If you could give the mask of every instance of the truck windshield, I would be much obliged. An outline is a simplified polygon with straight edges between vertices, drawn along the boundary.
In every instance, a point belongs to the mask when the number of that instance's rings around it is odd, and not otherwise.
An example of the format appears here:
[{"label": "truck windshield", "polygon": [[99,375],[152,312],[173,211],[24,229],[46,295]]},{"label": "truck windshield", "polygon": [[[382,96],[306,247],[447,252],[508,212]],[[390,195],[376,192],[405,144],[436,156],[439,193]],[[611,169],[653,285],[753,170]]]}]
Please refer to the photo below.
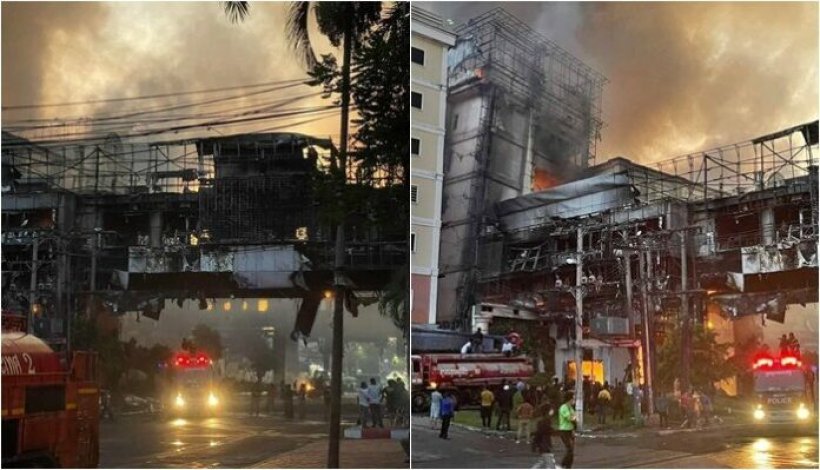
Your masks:
[{"label": "truck windshield", "polygon": [[176,378],[179,383],[186,387],[207,385],[212,380],[212,370],[205,368],[201,369],[185,369],[178,372]]},{"label": "truck windshield", "polygon": [[802,370],[783,370],[781,371],[759,371],[754,373],[754,380],[755,392],[761,393],[770,392],[803,391],[805,387],[805,378]]}]

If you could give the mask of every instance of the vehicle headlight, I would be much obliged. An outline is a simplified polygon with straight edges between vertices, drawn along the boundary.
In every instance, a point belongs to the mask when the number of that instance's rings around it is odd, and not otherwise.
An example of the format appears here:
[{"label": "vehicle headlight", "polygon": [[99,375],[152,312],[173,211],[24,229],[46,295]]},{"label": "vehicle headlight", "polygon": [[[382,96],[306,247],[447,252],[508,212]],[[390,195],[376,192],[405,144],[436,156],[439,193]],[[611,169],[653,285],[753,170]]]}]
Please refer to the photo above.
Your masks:
[{"label": "vehicle headlight", "polygon": [[801,404],[797,410],[796,412],[798,419],[803,420],[805,420],[809,418],[810,414],[809,410],[803,405],[805,404]]},{"label": "vehicle headlight", "polygon": [[209,393],[208,398],[208,405],[212,407],[214,407],[218,405],[219,404],[219,400],[218,399],[213,393]]},{"label": "vehicle headlight", "polygon": [[180,394],[178,394],[175,399],[175,406],[179,408],[184,407],[186,403],[182,395]]},{"label": "vehicle headlight", "polygon": [[761,408],[756,408],[753,415],[755,420],[763,420],[765,417],[765,413],[763,409]]}]

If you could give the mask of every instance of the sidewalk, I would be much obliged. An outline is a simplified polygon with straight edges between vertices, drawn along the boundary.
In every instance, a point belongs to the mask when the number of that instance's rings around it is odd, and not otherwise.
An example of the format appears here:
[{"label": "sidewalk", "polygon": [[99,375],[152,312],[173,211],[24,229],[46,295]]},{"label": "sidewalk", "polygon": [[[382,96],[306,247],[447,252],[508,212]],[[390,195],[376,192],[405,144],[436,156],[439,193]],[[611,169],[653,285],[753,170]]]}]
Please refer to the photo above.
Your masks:
[{"label": "sidewalk", "polygon": [[[632,425],[613,427],[601,426],[594,422],[590,422],[583,431],[577,433],[577,437],[583,439],[597,439],[606,438],[610,439],[629,438],[650,435],[664,436],[673,434],[693,432],[702,432],[717,429],[724,429],[728,427],[743,426],[736,417],[724,417],[724,422],[719,424],[715,423],[698,427],[680,428],[680,423],[673,423],[671,427],[663,429],[656,425]],[[493,429],[486,429],[468,424],[458,423],[453,423],[452,426],[501,438],[514,440],[516,436],[516,426],[509,431],[497,431]]]},{"label": "sidewalk", "polygon": [[[381,440],[376,445],[373,441],[365,440],[353,440],[343,439],[340,443],[340,468],[410,468],[404,451],[399,440]],[[323,439],[306,445],[292,451],[285,452],[255,465],[251,468],[326,468],[328,447],[328,441]]]}]

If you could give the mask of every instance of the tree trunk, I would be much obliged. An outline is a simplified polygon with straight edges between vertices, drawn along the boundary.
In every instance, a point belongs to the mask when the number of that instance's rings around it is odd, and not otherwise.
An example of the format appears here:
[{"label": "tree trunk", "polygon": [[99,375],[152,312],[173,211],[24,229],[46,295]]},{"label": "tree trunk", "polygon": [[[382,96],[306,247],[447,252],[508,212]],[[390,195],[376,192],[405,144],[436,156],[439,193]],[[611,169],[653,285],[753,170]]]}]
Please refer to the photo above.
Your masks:
[{"label": "tree trunk", "polygon": [[[331,374],[331,401],[328,457],[327,468],[339,468],[339,451],[341,432],[340,426],[342,389],[342,379],[344,302],[345,287],[342,281],[345,253],[344,216],[338,221],[336,232],[334,278],[335,291],[333,325],[332,361]],[[345,27],[341,91],[341,123],[339,157],[340,180],[337,187],[339,200],[343,200],[344,188],[346,181],[346,170],[350,92],[350,66],[352,43],[352,32],[348,14]]]}]

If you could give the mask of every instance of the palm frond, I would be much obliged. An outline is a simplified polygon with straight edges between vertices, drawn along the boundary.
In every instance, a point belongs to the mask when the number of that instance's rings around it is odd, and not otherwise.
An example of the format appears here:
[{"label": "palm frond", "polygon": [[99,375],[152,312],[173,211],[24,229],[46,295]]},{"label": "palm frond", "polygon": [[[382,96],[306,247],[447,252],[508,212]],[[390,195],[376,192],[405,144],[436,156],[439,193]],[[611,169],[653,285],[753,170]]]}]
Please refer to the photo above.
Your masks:
[{"label": "palm frond", "polygon": [[243,21],[249,14],[249,10],[250,6],[248,1],[223,1],[222,4],[226,15],[232,23],[237,23]]},{"label": "palm frond", "polygon": [[310,41],[308,21],[312,7],[311,2],[305,1],[292,2],[288,12],[287,29],[287,34],[290,46],[297,54],[303,62],[303,64],[308,70],[312,70],[318,63]]}]

